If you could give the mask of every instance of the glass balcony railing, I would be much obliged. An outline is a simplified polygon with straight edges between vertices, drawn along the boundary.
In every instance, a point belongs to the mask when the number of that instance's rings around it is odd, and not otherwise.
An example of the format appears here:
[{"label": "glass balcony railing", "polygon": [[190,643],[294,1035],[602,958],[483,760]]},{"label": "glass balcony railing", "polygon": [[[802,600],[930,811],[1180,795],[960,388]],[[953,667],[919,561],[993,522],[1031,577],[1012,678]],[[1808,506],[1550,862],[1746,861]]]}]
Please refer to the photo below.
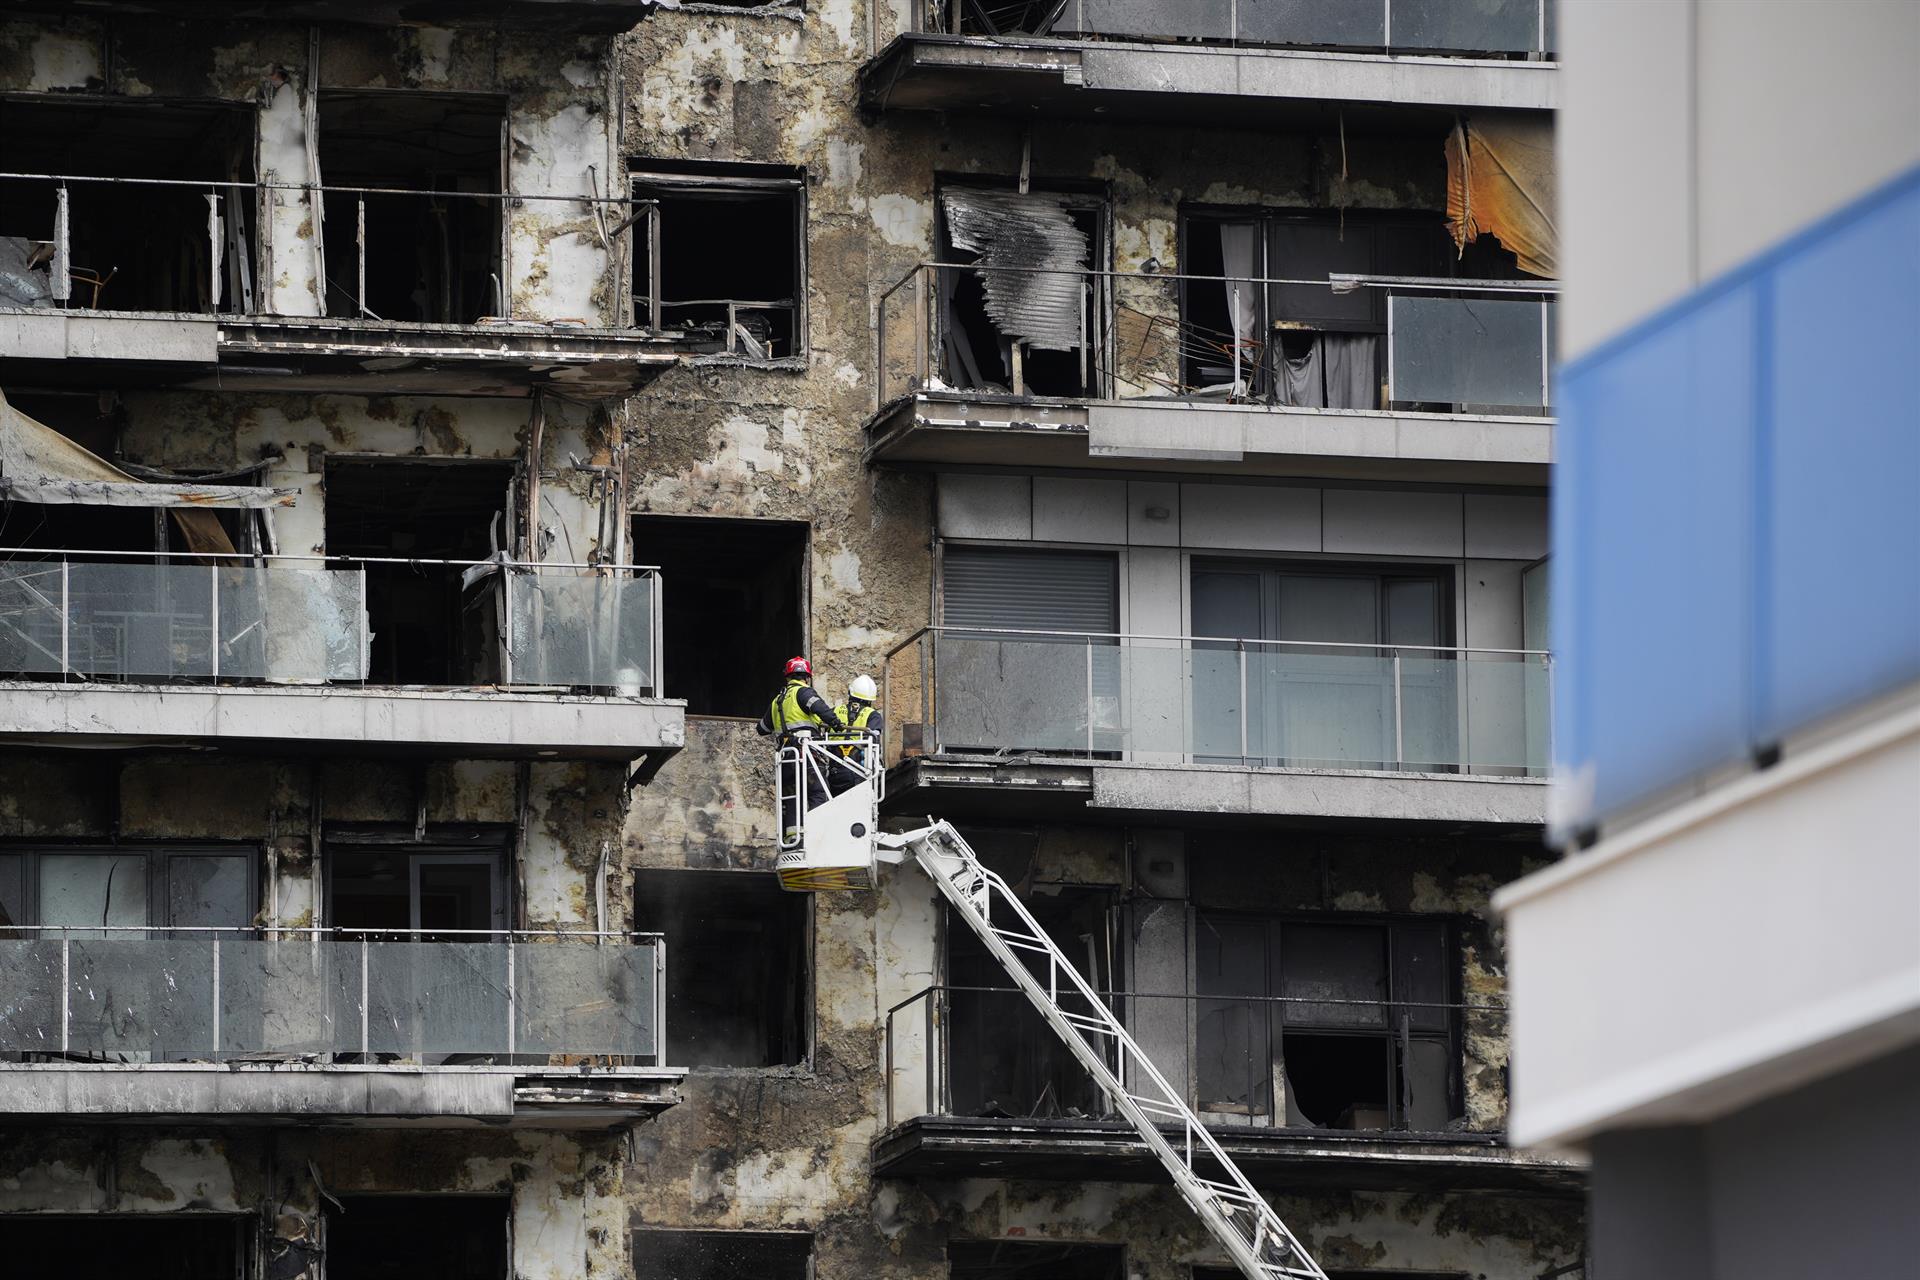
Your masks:
[{"label": "glass balcony railing", "polygon": [[368,572],[438,574],[457,586],[466,630],[478,636],[465,656],[475,686],[562,687],[657,697],[661,580],[657,570],[637,566],[390,560],[286,556],[95,556],[55,551],[19,551],[0,565],[0,677],[41,677],[93,683],[371,683],[373,635],[385,624],[369,607]]},{"label": "glass balcony railing", "polygon": [[[904,395],[925,390],[1089,400],[1173,400],[1327,409],[1540,417],[1553,412],[1549,370],[1555,335],[1557,283],[1551,281],[1392,277],[1333,274],[1318,280],[996,266],[977,263],[923,263],[882,293],[877,330],[877,409]],[[995,325],[995,313],[1051,335],[1043,351]]]},{"label": "glass balcony railing", "polygon": [[252,930],[13,927],[0,932],[0,1055],[142,1063],[310,1058],[439,1063],[452,1059],[536,1060],[563,1054],[645,1059],[657,1066],[664,1041],[664,941],[656,935],[482,932],[454,941],[450,933],[281,931],[269,937]]},{"label": "glass balcony railing", "polygon": [[1552,0],[1338,0],[1332,4],[1310,0],[1017,0],[916,0],[913,21],[917,31],[978,36],[1045,36],[1197,41],[1244,46],[1321,47],[1390,52],[1501,55],[1542,54],[1556,47]]},{"label": "glass balcony railing", "polygon": [[[1507,1062],[1508,1016],[1503,1003],[1442,1003],[1342,998],[1122,992],[1101,995],[1208,1127],[1439,1134],[1495,1134],[1506,1125],[1504,1092],[1466,1089],[1464,1078],[1474,1065]],[[888,1011],[884,1030],[888,1125],[919,1117],[1119,1119],[1100,1089],[1024,995],[1012,987],[929,986]]]},{"label": "glass balcony railing", "polygon": [[927,628],[888,654],[884,695],[891,762],[904,754],[1033,753],[1170,764],[1195,763],[1543,776],[1549,757],[1548,655],[1542,651],[1309,643],[1255,640]]}]

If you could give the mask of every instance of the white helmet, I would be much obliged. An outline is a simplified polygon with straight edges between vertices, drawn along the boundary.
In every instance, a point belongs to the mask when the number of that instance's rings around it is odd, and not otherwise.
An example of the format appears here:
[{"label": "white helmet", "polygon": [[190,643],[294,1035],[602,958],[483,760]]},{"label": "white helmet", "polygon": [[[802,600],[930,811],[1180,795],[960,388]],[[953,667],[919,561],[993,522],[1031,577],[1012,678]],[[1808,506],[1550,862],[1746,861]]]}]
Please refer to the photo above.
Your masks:
[{"label": "white helmet", "polygon": [[855,677],[850,683],[848,689],[850,698],[869,703],[875,702],[877,695],[877,688],[874,680],[869,676],[863,674]]}]

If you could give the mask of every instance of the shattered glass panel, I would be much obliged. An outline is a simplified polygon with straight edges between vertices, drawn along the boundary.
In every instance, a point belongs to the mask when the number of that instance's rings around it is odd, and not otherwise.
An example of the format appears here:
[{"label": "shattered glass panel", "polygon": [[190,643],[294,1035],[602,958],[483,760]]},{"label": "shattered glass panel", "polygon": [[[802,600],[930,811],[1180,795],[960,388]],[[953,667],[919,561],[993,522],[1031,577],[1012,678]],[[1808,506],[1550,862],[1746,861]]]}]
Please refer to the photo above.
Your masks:
[{"label": "shattered glass panel", "polygon": [[594,1054],[654,1056],[658,1051],[654,949],[651,945],[597,945],[527,942],[515,946],[517,1052],[525,1054]]},{"label": "shattered glass panel", "polygon": [[61,566],[57,563],[15,562],[0,564],[0,671],[11,673],[59,673],[62,669],[61,608],[62,588]]},{"label": "shattered glass panel", "polygon": [[653,579],[591,575],[575,576],[558,573],[514,573],[507,585],[513,684],[613,689],[628,696],[653,695]]}]

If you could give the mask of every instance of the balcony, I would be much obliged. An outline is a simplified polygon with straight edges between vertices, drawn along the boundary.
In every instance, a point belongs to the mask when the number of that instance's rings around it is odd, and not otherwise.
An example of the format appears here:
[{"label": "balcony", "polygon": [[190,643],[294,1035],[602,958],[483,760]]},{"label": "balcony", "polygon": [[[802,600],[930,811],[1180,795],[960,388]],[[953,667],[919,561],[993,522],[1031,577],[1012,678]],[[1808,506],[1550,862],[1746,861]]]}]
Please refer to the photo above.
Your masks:
[{"label": "balcony", "polygon": [[386,931],[64,928],[10,928],[0,942],[0,1115],[23,1118],[239,1121],[276,1116],[330,1124],[423,1123],[438,1127],[480,1124],[548,1128],[604,1128],[656,1113],[676,1101],[672,1087],[681,1073],[662,1064],[665,944],[658,936],[555,932],[432,934]]},{"label": "balcony", "polygon": [[[1304,1191],[1331,1185],[1372,1191],[1499,1190],[1579,1195],[1584,1169],[1573,1161],[1510,1150],[1505,1143],[1501,1099],[1467,1095],[1462,1072],[1485,1055],[1504,1056],[1506,1013],[1497,1003],[1397,1005],[1352,1000],[1112,992],[1105,998],[1232,1159],[1263,1188]],[[1160,1181],[1159,1163],[1016,989],[944,985],[927,988],[888,1010],[885,1029],[886,1125],[871,1147],[877,1176]],[[1354,1069],[1350,1060],[1377,1060],[1378,1076]],[[1172,1124],[1164,1129],[1178,1145],[1183,1130]]]},{"label": "balcony", "polygon": [[[1552,399],[1549,375],[1557,287],[1552,282],[1333,276],[1313,280],[931,263],[916,267],[883,294],[876,315],[877,407],[867,426],[870,464],[906,468],[954,466],[1063,467],[1188,474],[1278,475],[1544,485],[1550,456]],[[1015,306],[1059,313],[1049,344],[1011,339],[993,323],[996,306],[1008,325],[1035,327]],[[1341,317],[1334,326],[1292,317]]]},{"label": "balcony", "polygon": [[1301,125],[1324,121],[1337,109],[1404,121],[1461,109],[1553,110],[1557,104],[1554,10],[1551,0],[1384,0],[1380,3],[1301,4],[1288,0],[1191,0],[1174,7],[1157,0],[1037,0],[984,7],[957,0],[915,0],[899,35],[861,70],[860,101],[863,111],[940,110],[1259,125]]},{"label": "balcony", "polygon": [[[523,396],[546,384],[584,395],[619,395],[643,385],[687,353],[728,348],[699,332],[608,326],[603,317],[527,315],[528,303],[515,298],[506,261],[515,237],[534,237],[548,220],[560,227],[582,217],[610,232],[634,207],[630,197],[159,178],[7,172],[0,179],[13,212],[0,234],[0,376],[10,382],[98,387],[112,362],[112,384],[224,390]],[[177,263],[147,257],[138,233],[177,239]]]},{"label": "balcony", "polygon": [[1141,823],[1204,814],[1249,818],[1448,822],[1467,827],[1536,827],[1545,820],[1544,778],[1549,750],[1548,654],[1538,651],[1324,644],[1242,639],[925,628],[889,652],[882,693],[888,729],[888,811],[964,817],[986,811]]},{"label": "balcony", "polygon": [[[223,555],[165,558],[22,551],[0,567],[0,741],[43,745],[207,744],[248,751],[425,751],[505,758],[647,759],[649,771],[684,744],[684,707],[660,696],[660,575],[642,567]],[[369,680],[374,632],[387,624],[369,611],[368,572],[450,575],[461,594],[460,626],[478,638],[464,656],[473,683],[447,686],[383,685]]]}]

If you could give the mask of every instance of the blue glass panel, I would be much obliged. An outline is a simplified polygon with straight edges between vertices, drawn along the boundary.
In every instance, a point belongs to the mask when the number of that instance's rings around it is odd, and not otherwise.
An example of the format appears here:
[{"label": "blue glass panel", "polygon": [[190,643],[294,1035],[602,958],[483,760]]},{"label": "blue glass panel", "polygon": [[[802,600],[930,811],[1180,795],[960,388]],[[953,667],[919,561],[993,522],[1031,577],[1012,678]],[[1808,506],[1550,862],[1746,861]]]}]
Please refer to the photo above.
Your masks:
[{"label": "blue glass panel", "polygon": [[1913,365],[1920,352],[1920,187],[1783,261],[1777,269],[1772,315],[1772,450],[1765,478],[1772,511],[1762,562],[1764,602],[1758,733],[1771,742],[1810,721],[1920,678],[1920,411],[1911,393]]}]

